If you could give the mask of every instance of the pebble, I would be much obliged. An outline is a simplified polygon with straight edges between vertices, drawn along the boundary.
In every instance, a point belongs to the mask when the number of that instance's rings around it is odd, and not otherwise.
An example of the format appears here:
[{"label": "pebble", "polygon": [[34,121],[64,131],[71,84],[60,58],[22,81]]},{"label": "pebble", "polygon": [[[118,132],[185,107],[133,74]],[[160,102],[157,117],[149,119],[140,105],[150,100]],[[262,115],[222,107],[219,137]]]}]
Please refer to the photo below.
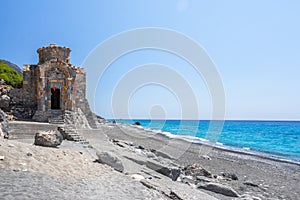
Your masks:
[{"label": "pebble", "polygon": [[0,160],[4,160],[5,157],[4,156],[0,156]]},{"label": "pebble", "polygon": [[209,160],[211,160],[211,158],[207,155],[203,155],[202,158]]},{"label": "pebble", "polygon": [[133,180],[140,181],[144,179],[146,179],[141,175],[137,174],[133,174],[132,176],[131,174],[131,177]]}]

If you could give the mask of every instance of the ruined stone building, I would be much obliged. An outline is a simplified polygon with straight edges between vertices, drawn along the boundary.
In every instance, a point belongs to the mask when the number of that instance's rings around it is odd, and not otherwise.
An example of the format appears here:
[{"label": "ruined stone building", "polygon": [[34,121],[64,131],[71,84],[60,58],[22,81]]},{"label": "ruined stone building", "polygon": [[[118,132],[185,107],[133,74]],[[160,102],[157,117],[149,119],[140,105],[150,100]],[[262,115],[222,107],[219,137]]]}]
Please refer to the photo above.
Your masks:
[{"label": "ruined stone building", "polygon": [[86,74],[83,68],[77,67],[70,64],[70,54],[71,50],[67,47],[63,47],[52,44],[48,46],[39,48],[37,51],[39,55],[39,61],[37,64],[27,65],[23,65],[23,106],[32,108],[34,112],[33,120],[46,122],[52,120],[50,119],[56,116],[61,115],[66,111],[73,111],[79,108],[86,113],[90,112],[89,106],[85,96],[86,88]]}]

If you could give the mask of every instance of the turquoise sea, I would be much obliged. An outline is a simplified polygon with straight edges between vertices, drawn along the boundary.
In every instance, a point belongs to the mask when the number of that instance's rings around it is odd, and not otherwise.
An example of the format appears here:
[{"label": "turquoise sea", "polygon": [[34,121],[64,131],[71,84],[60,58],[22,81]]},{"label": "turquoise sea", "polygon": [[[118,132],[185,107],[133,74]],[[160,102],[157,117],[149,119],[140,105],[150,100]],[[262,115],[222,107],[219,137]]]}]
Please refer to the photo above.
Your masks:
[{"label": "turquoise sea", "polygon": [[137,119],[133,120],[116,120],[117,123],[133,124],[134,122],[139,121],[143,127],[161,131],[161,133],[169,136],[176,135],[176,137],[182,137],[183,139],[187,139],[192,142],[207,143],[222,148],[251,153],[282,160],[288,160],[296,163],[300,163],[300,121],[225,121],[222,131],[218,134],[215,134],[214,137],[208,134],[207,135],[211,121],[207,120],[195,121],[197,120],[142,120]]}]

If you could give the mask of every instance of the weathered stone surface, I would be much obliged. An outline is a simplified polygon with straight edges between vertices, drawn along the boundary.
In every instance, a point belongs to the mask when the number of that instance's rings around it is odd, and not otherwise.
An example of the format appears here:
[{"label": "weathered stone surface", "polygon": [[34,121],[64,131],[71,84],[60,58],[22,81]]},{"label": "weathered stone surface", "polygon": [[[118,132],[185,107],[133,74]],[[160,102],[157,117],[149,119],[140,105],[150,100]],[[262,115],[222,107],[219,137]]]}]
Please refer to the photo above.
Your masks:
[{"label": "weathered stone surface", "polygon": [[120,172],[122,172],[124,171],[124,167],[121,161],[118,157],[118,156],[111,152],[97,152],[96,154],[98,158],[98,160],[97,160],[99,163],[106,164],[110,166],[116,170]]},{"label": "weathered stone surface", "polygon": [[140,181],[142,184],[148,188],[158,191],[163,194],[168,198],[166,199],[181,200],[202,200],[200,199],[207,200],[215,200],[217,199],[201,191],[187,185],[177,182],[172,181],[172,182],[167,181],[164,179],[144,179]]},{"label": "weathered stone surface", "polygon": [[9,95],[11,99],[11,104],[13,104],[13,105],[22,103],[22,97],[23,99],[22,94],[22,89],[16,88],[12,88],[9,93]]},{"label": "weathered stone surface", "polygon": [[210,182],[214,180],[214,179],[202,176],[197,176],[196,178],[197,182]]},{"label": "weathered stone surface", "polygon": [[7,139],[9,135],[8,130],[8,119],[7,115],[4,111],[0,109],[0,125],[1,133],[0,135],[3,135],[1,136]]},{"label": "weathered stone surface", "polygon": [[202,189],[203,189],[217,193],[219,193],[227,196],[234,197],[239,197],[239,194],[234,190],[230,187],[228,186],[223,185],[218,183],[214,183],[210,182],[211,183],[201,183],[197,185],[197,188]]},{"label": "weathered stone surface", "polygon": [[5,110],[9,110],[10,101],[10,97],[7,95],[2,95],[0,98],[0,108]]},{"label": "weathered stone surface", "polygon": [[59,131],[55,130],[51,130],[49,131],[43,131],[36,133],[35,138],[34,144],[39,146],[50,147],[56,147],[62,143],[63,137],[60,133]]},{"label": "weathered stone surface", "polygon": [[203,168],[200,164],[196,163],[191,165],[186,166],[183,170],[185,175],[194,177],[195,179],[198,176],[203,176],[207,177],[212,178],[212,174],[208,171]]},{"label": "weathered stone surface", "polygon": [[232,173],[231,173],[224,172],[220,174],[225,178],[233,180],[238,180],[238,178],[236,174]]}]

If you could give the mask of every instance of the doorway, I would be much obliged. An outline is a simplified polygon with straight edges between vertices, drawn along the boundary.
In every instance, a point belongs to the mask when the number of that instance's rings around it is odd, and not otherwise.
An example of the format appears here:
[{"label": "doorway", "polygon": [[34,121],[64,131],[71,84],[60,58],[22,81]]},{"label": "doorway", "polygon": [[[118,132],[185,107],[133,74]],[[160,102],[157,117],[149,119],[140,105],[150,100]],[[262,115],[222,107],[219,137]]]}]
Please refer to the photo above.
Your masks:
[{"label": "doorway", "polygon": [[60,89],[56,88],[51,88],[51,109],[60,109]]}]

